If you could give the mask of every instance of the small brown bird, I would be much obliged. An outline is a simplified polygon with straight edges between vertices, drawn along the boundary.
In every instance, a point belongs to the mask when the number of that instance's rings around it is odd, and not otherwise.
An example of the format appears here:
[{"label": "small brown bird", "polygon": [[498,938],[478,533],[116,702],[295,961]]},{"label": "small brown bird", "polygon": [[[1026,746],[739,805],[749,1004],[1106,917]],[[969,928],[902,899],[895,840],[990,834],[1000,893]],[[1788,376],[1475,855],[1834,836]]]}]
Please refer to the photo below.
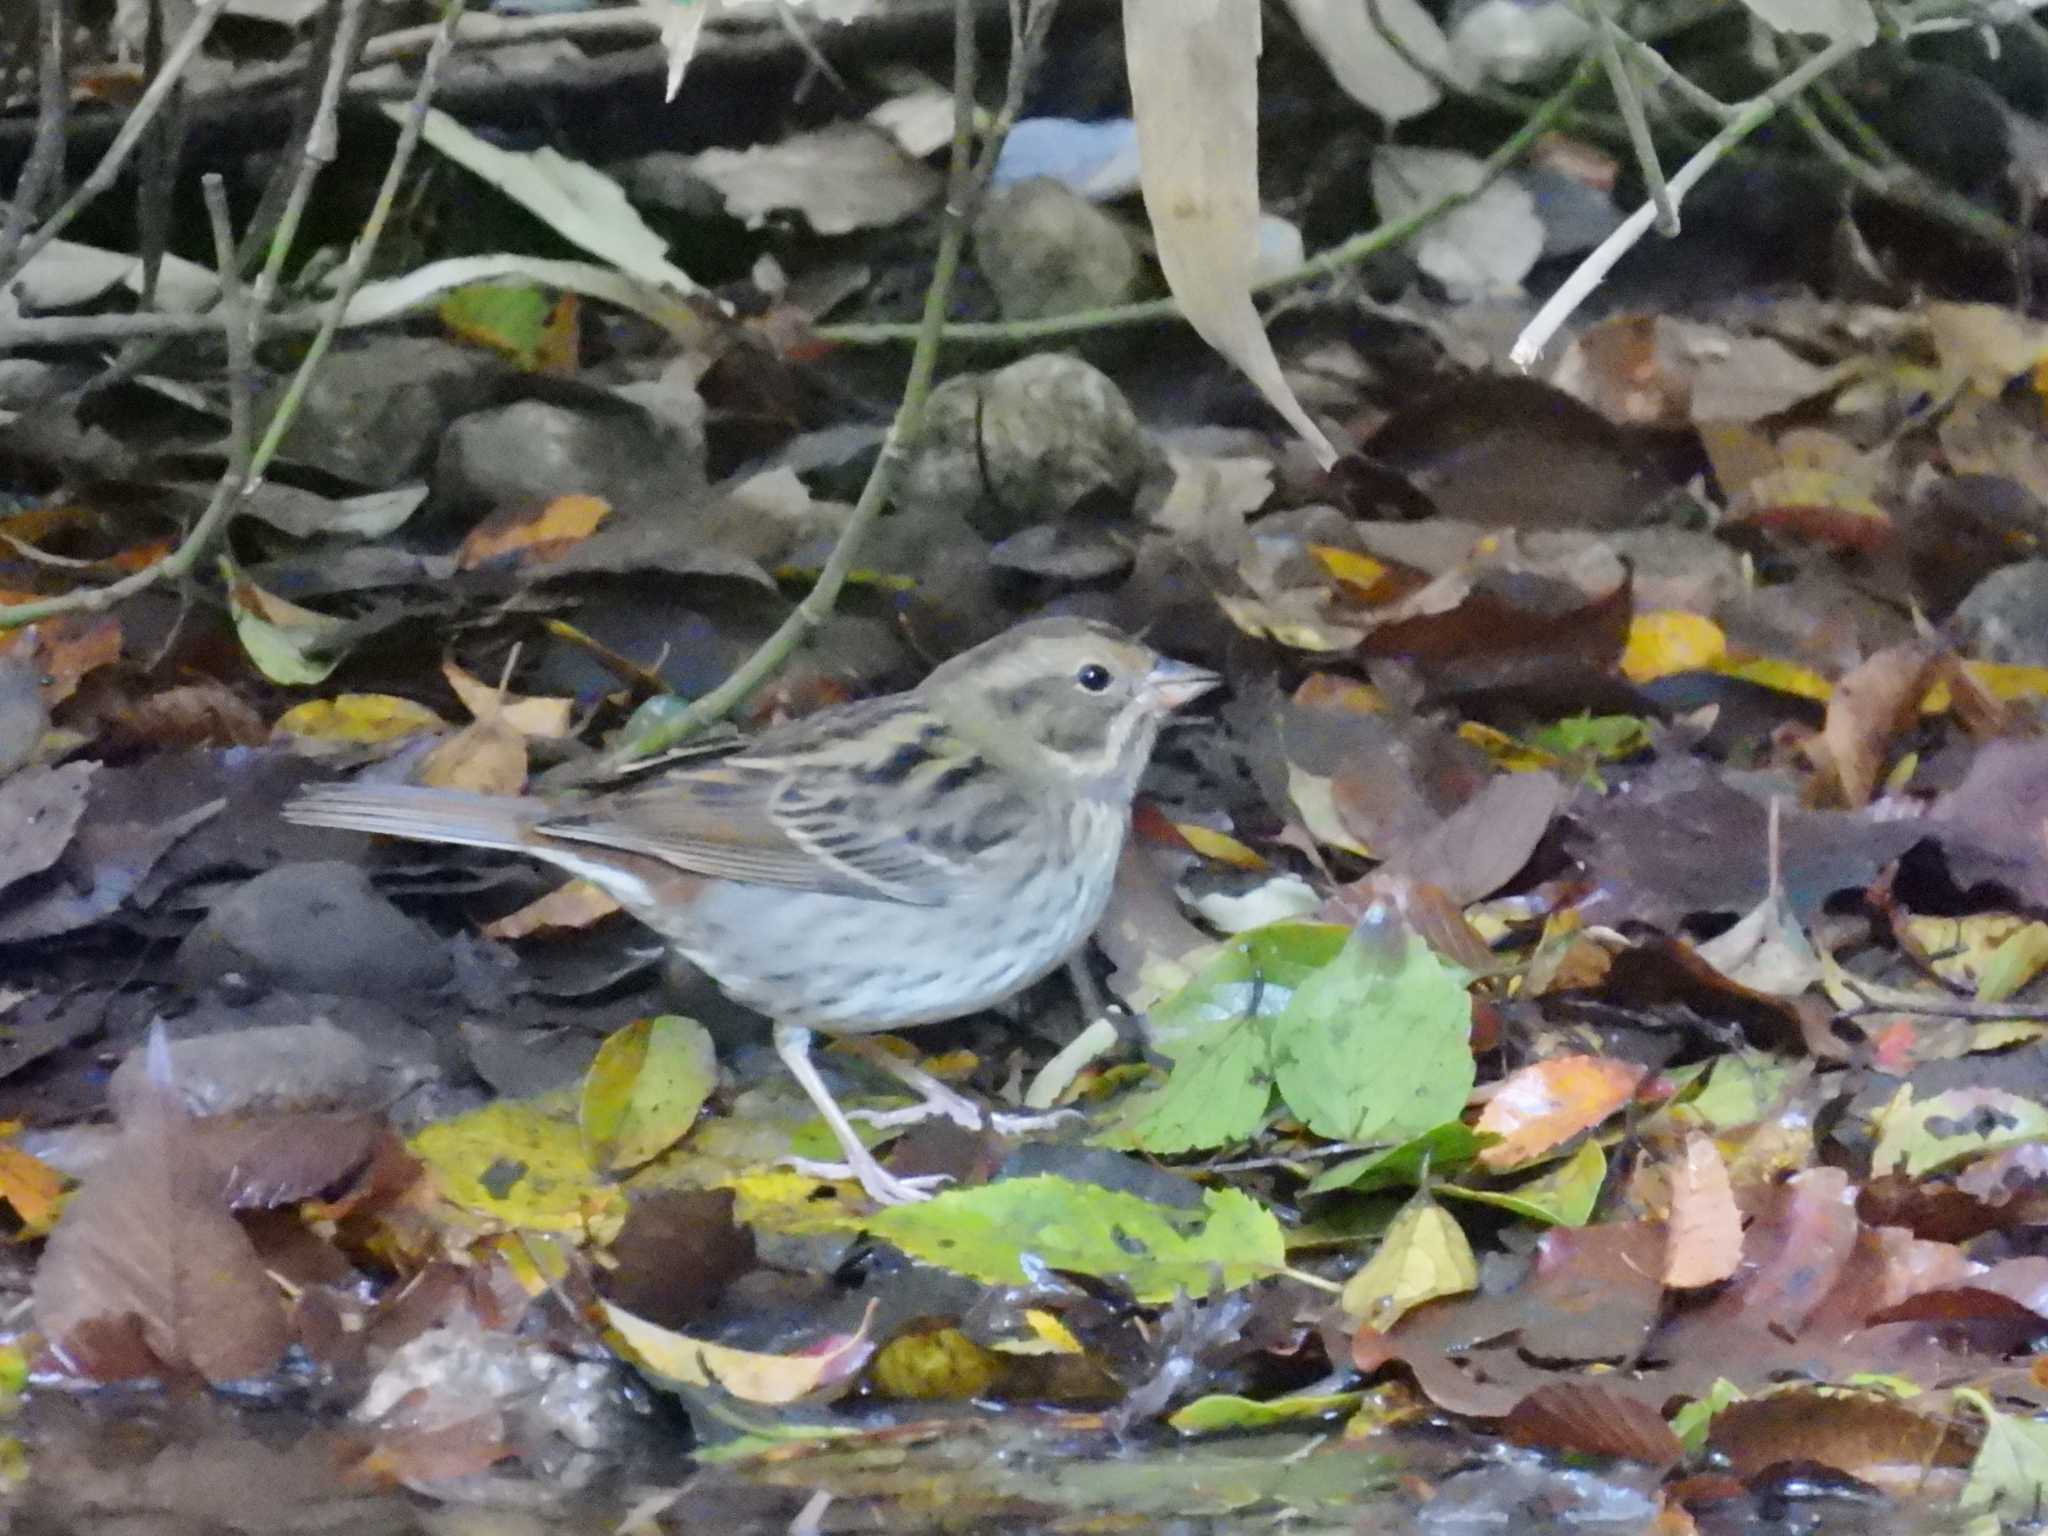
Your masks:
[{"label": "small brown bird", "polygon": [[809,1058],[811,1034],[879,1031],[955,1018],[1002,1001],[1059,966],[1094,930],[1109,898],[1138,780],[1166,716],[1221,681],[1099,624],[1057,617],[1021,625],[943,664],[913,691],[835,707],[780,726],[722,754],[690,759],[646,785],[568,803],[379,784],[314,787],[284,808],[293,822],[525,852],[592,881],[714,978],[728,994],[775,1019],[776,1050],[833,1131],[864,1190],[884,1204],[922,1198],[926,1189],[885,1171],[862,1144]]}]

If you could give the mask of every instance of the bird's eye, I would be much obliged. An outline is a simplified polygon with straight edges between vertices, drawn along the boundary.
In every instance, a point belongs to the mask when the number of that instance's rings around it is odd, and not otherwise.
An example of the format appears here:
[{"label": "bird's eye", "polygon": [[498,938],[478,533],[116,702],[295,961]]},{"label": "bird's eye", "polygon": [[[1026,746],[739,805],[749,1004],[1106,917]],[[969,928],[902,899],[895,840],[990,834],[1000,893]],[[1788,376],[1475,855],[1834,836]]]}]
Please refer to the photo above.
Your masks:
[{"label": "bird's eye", "polygon": [[1112,675],[1105,666],[1091,663],[1081,667],[1076,675],[1076,681],[1081,688],[1092,693],[1100,693],[1107,689],[1112,681]]}]

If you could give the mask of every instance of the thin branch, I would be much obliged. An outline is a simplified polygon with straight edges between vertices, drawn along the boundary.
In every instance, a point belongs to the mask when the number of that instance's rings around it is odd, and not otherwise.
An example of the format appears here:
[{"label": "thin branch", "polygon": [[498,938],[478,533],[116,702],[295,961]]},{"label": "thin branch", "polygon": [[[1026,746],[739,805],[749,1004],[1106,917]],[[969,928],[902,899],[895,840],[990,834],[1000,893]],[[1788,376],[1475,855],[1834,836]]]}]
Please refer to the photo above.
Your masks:
[{"label": "thin branch", "polygon": [[40,0],[38,30],[42,40],[39,69],[39,94],[36,137],[15,186],[0,233],[0,275],[14,272],[14,258],[46,191],[62,164],[69,103],[66,42],[69,25],[68,0]]},{"label": "thin branch", "polygon": [[[1598,61],[1588,60],[1482,163],[1481,172],[1469,190],[1450,192],[1406,217],[1376,226],[1288,270],[1254,284],[1254,294],[1273,294],[1336,275],[1407,240],[1450,211],[1472,200],[1524,155],[1541,136],[1560,124],[1574,102],[1599,75]],[[1170,298],[1022,321],[951,324],[942,337],[946,343],[1012,346],[1067,339],[1113,328],[1175,322],[1184,319],[1177,303]],[[837,345],[858,346],[893,344],[917,338],[920,327],[889,323],[854,323],[816,327],[817,338]],[[6,340],[5,327],[0,327],[0,344]]]},{"label": "thin branch", "polygon": [[221,291],[220,311],[228,350],[229,438],[227,477],[246,487],[252,465],[254,378],[253,342],[255,331],[240,278],[239,259],[222,178],[215,172],[202,177],[202,193],[211,228]]},{"label": "thin branch", "polygon": [[258,323],[272,300],[314,183],[337,156],[339,140],[338,108],[346,78],[357,53],[367,0],[341,0],[341,6],[319,99],[299,152],[299,169],[274,230],[270,234],[265,263],[254,284],[251,306],[252,323]]},{"label": "thin branch", "polygon": [[[428,53],[375,203],[325,305],[325,318],[241,473],[231,464],[219,481],[208,504],[179,545],[162,559],[105,587],[81,589],[43,601],[0,608],[0,631],[70,612],[101,612],[163,580],[180,578],[191,571],[223,531],[242,501],[255,492],[298,412],[314,374],[338,331],[341,317],[365,275],[421,136],[436,81],[452,48],[464,0],[443,0],[439,46]],[[236,312],[228,322],[230,357],[248,344],[248,316]]]},{"label": "thin branch", "polygon": [[1039,0],[1026,27],[1013,32],[1004,107],[976,164],[973,141],[978,53],[971,0],[955,0],[954,133],[940,240],[903,392],[875,464],[815,583],[776,631],[730,676],[667,723],[601,758],[596,773],[615,770],[636,757],[664,751],[731,713],[768,679],[830,614],[866,535],[890,499],[911,445],[921,430],[945,331],[945,319],[973,213],[972,201],[993,174],[1009,124],[1021,104],[1028,77],[1049,27],[1056,0]]},{"label": "thin branch", "polygon": [[[1582,305],[1618,261],[1642,239],[1656,217],[1656,207],[1645,202],[1590,254],[1522,331],[1509,354],[1516,366],[1529,368],[1568,318]],[[1772,118],[1783,105],[1824,74],[1860,50],[1860,43],[1845,37],[1834,42],[1751,101],[1669,179],[1673,203],[1679,202],[1704,175],[1736,146]]]},{"label": "thin branch", "polygon": [[1629,137],[1630,143],[1656,215],[1656,229],[1665,237],[1674,237],[1681,231],[1677,206],[1668,188],[1636,83],[1624,62],[1618,40],[1622,32],[1602,0],[1587,0],[1586,8],[1595,31],[1599,53]]},{"label": "thin branch", "polygon": [[199,50],[228,0],[201,0],[191,20],[166,55],[161,68],[85,181],[17,250],[11,264],[0,264],[0,286],[10,281],[94,201],[115,184],[130,155],[177,88],[183,74]]}]

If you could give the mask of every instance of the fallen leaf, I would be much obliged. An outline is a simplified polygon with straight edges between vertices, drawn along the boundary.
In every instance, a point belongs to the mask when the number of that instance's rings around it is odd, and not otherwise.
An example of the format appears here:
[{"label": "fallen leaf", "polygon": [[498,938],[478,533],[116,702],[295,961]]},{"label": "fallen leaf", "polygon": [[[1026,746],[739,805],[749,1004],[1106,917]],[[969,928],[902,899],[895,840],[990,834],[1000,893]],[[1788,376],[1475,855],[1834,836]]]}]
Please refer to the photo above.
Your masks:
[{"label": "fallen leaf", "polygon": [[1678,1289],[1696,1288],[1723,1280],[1734,1274],[1742,1258],[1742,1225],[1724,1160],[1711,1137],[1697,1132],[1688,1135],[1682,1156],[1671,1170],[1671,1207],[1663,1275],[1664,1285]]},{"label": "fallen leaf", "polygon": [[572,493],[556,497],[537,509],[508,508],[478,523],[465,538],[456,558],[458,570],[471,570],[504,556],[518,556],[526,563],[543,564],[563,554],[594,532],[609,516],[613,507],[602,497]]},{"label": "fallen leaf", "polygon": [[1575,1054],[1535,1063],[1514,1072],[1501,1082],[1482,1110],[1475,1128],[1502,1139],[1479,1153],[1480,1164],[1493,1169],[1511,1169],[1531,1161],[1608,1118],[1631,1099],[1647,1074],[1642,1066],[1608,1057]]}]

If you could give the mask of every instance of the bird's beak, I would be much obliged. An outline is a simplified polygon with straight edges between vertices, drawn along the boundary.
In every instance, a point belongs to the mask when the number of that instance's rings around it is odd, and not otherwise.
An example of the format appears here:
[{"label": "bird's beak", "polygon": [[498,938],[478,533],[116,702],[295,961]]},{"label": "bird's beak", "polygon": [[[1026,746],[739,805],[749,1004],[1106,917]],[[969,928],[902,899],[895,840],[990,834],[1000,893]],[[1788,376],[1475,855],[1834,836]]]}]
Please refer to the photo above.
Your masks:
[{"label": "bird's beak", "polygon": [[1223,680],[1217,673],[1169,658],[1160,658],[1149,671],[1145,685],[1147,695],[1165,709],[1175,709],[1195,699],[1221,684]]}]

